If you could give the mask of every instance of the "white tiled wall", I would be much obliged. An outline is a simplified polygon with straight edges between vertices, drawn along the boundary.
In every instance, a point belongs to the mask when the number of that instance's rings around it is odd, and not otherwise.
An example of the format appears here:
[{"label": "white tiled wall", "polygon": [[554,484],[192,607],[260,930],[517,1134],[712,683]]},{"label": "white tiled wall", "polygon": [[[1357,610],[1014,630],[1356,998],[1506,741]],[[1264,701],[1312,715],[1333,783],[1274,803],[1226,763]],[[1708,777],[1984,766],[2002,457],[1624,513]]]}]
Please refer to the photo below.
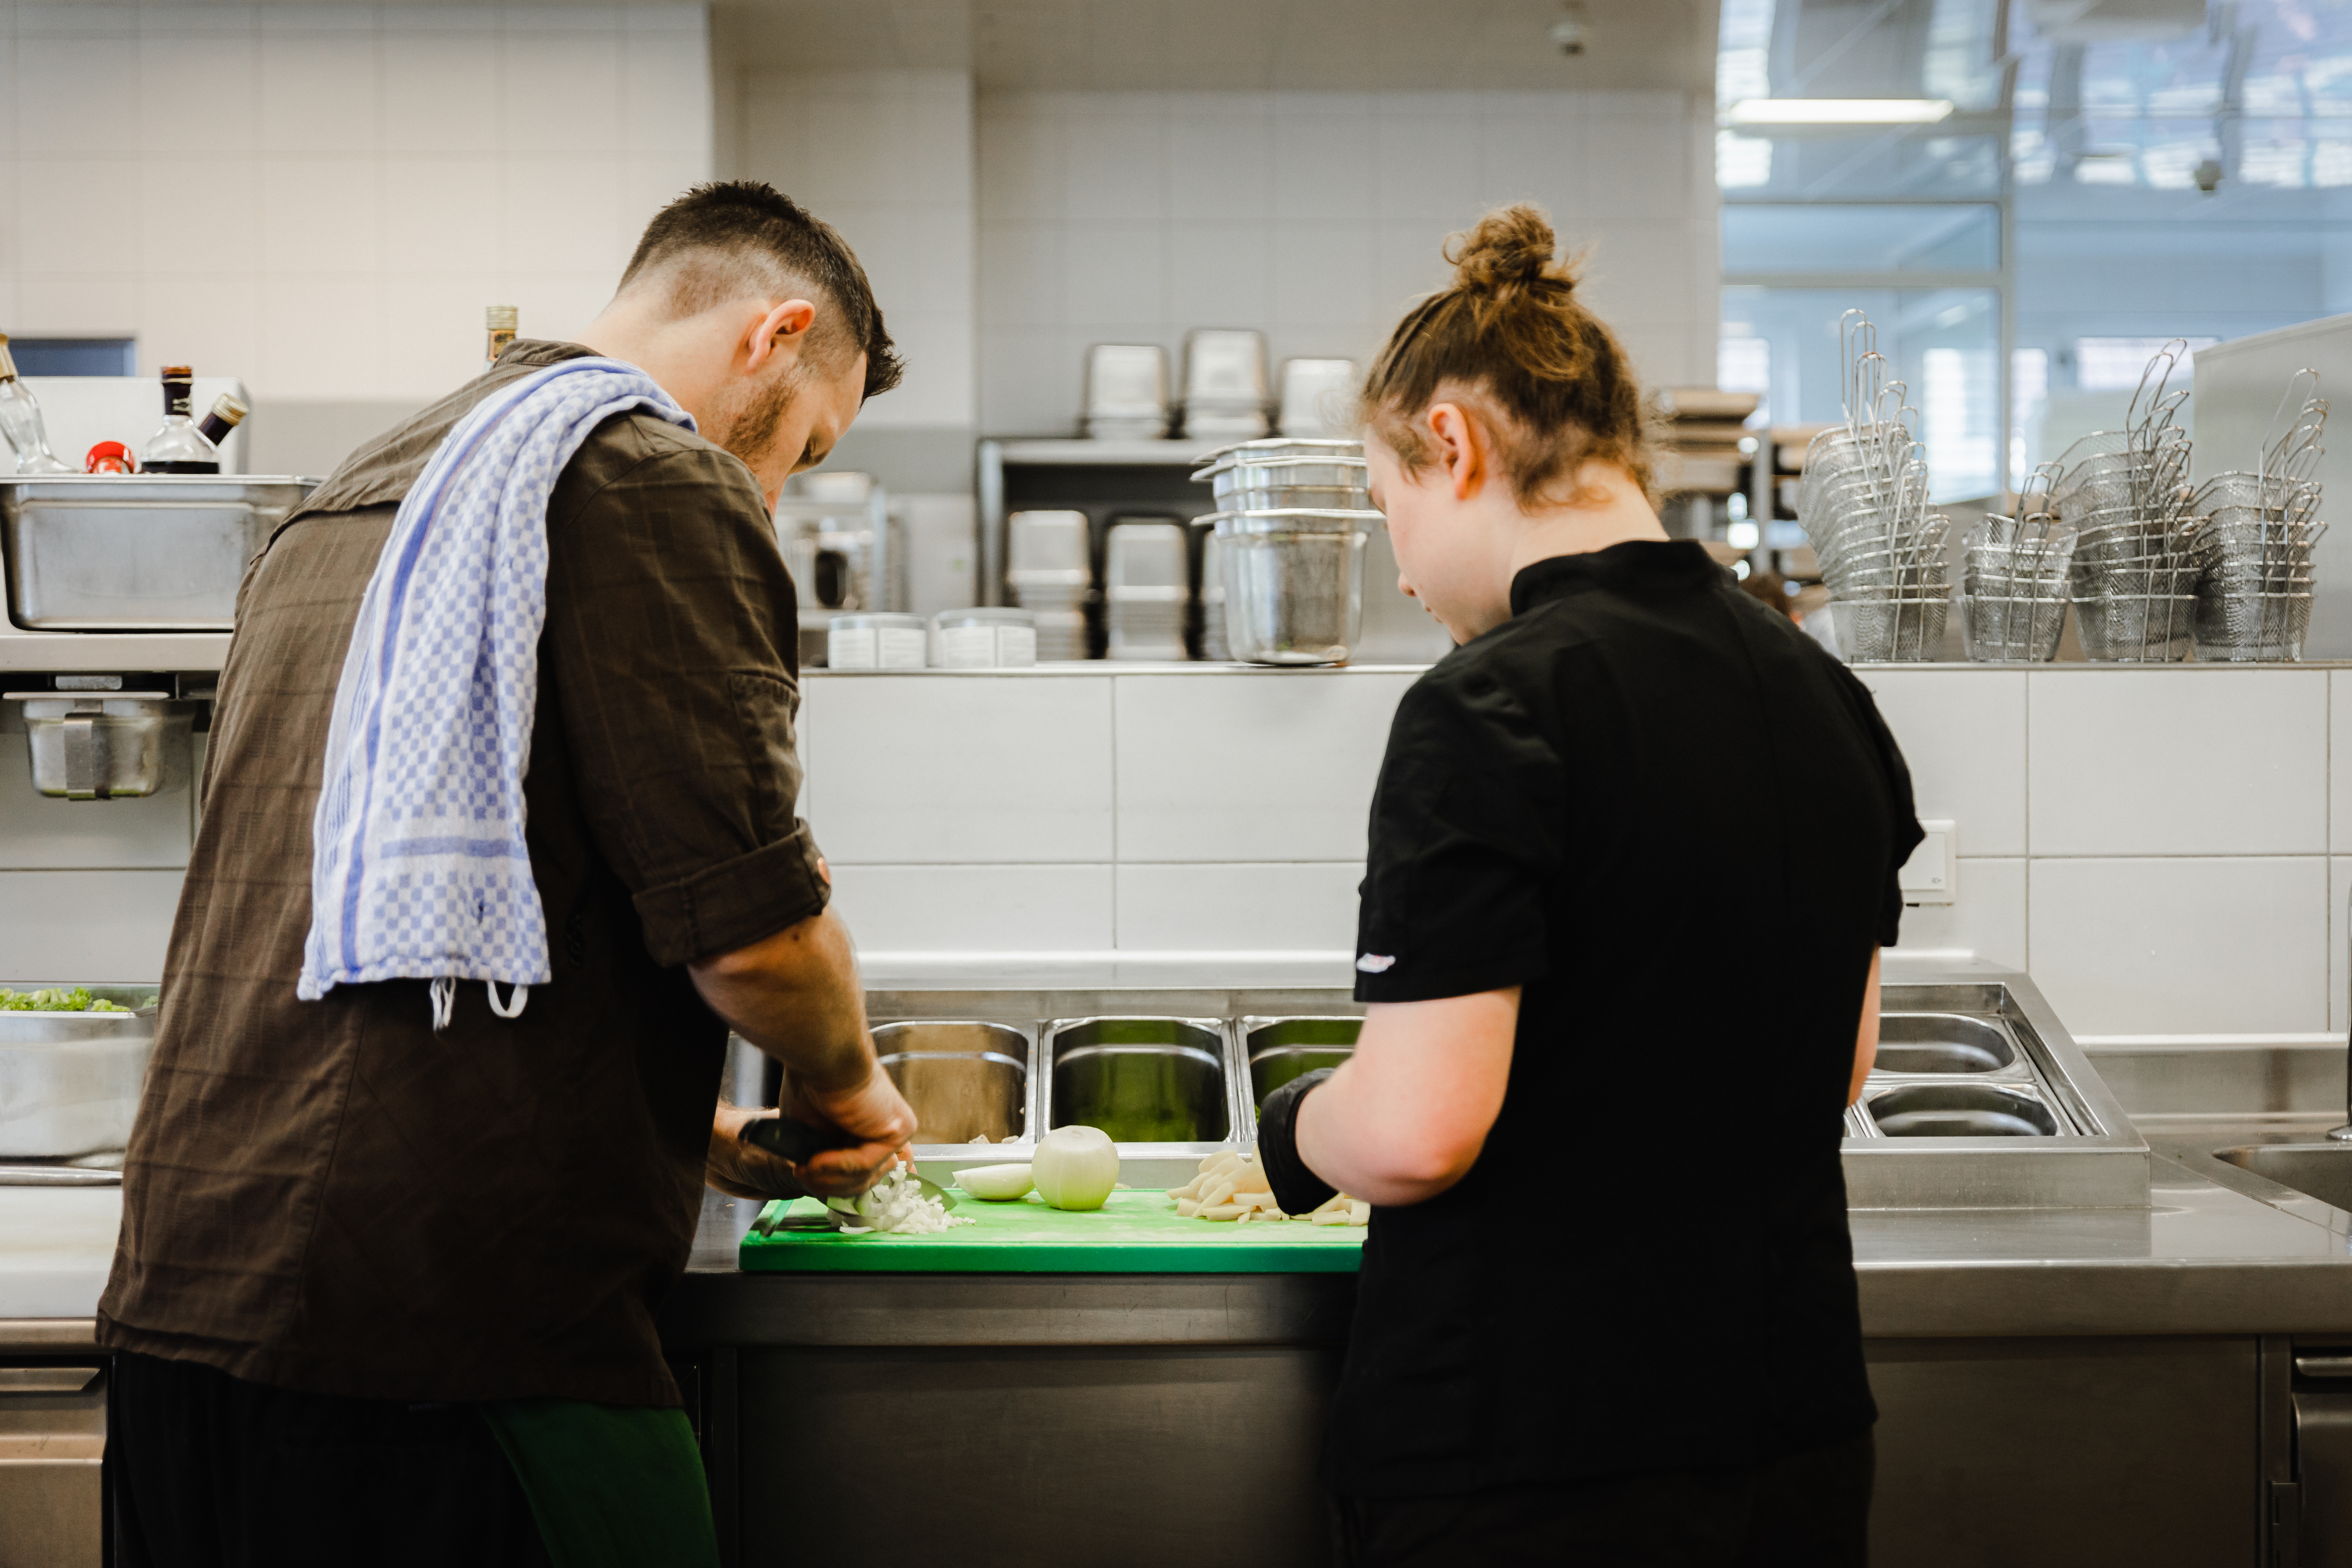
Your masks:
[{"label": "white tiled wall", "polygon": [[525,333],[557,337],[578,330],[606,300],[643,224],[660,205],[710,174],[712,123],[705,5],[615,4],[572,5],[0,5],[0,325],[17,334],[135,332],[144,374],[173,359],[246,380],[262,421],[273,402],[425,400],[478,369],[486,304],[516,303]]},{"label": "white tiled wall", "polygon": [[1370,668],[1344,671],[1033,673],[1002,678],[814,674],[806,684],[801,731],[811,779],[804,808],[835,876],[843,911],[865,949],[885,952],[1089,951],[1346,952],[1351,948],[1370,800],[1391,712],[1415,672]]},{"label": "white tiled wall", "polygon": [[1863,672],[1912,767],[1920,816],[1954,820],[1961,856],[1958,901],[1906,911],[1903,948],[1965,952],[2028,967],[2075,1034],[2091,1037],[2307,1034],[2346,1027],[2346,899],[2352,894],[2352,856],[2330,861],[2328,848],[2347,843],[2352,805],[2352,669],[2105,668],[2074,666],[2031,672],[1877,669]]},{"label": "white tiled wall", "polygon": [[[842,910],[868,952],[1269,952],[1344,954],[1351,945],[1369,796],[1393,709],[1412,671],[1181,672],[1164,668],[984,675],[811,675],[801,736],[810,777],[804,808],[834,868]],[[2343,771],[2327,765],[2352,668],[2132,670],[2075,667],[2036,670],[1873,669],[1866,677],[1911,765],[1922,816],[1953,820],[1961,851],[1955,903],[1906,910],[1902,950],[1974,956],[2030,971],[2078,1037],[2315,1037],[2347,1026],[2346,900],[2352,896],[2352,854],[2328,854]],[[99,805],[42,801],[28,790],[20,733],[0,733],[0,968],[22,977],[89,973],[88,952],[107,953],[110,977],[136,979],[156,972],[188,843],[190,796]]]},{"label": "white tiled wall", "polygon": [[[1412,673],[1365,668],[1340,672],[1116,672],[987,679],[815,675],[809,683],[810,818],[843,877],[844,907],[866,945],[885,951],[1087,949],[1343,952],[1350,943],[1369,798],[1391,714]],[[2042,670],[1874,669],[1864,673],[1910,763],[1920,816],[1955,823],[1960,856],[1956,902],[1906,910],[1903,950],[1977,957],[2032,972],[2075,1033],[2090,1037],[2314,1035],[2341,1026],[2352,854],[2330,859],[2332,716],[2352,685],[2352,669],[2073,668]],[[1009,876],[1003,899],[984,892],[996,868]]]},{"label": "white tiled wall", "polygon": [[1530,198],[1548,207],[1565,243],[1590,252],[1587,295],[1630,346],[1646,380],[1713,384],[1717,265],[1710,121],[1674,92],[1022,92],[983,94],[978,117],[981,417],[992,433],[1047,433],[1070,428],[1081,405],[1084,349],[1101,341],[1162,342],[1173,353],[1190,327],[1238,325],[1266,331],[1272,355],[1370,356],[1413,297],[1446,283],[1443,240],[1499,202]]},{"label": "white tiled wall", "polygon": [[900,387],[859,414],[861,428],[972,427],[976,425],[973,320],[975,311],[973,110],[971,78],[965,70],[875,70],[749,74],[739,88],[740,153],[745,176],[769,180],[836,226],[850,242],[866,268],[908,372]]}]

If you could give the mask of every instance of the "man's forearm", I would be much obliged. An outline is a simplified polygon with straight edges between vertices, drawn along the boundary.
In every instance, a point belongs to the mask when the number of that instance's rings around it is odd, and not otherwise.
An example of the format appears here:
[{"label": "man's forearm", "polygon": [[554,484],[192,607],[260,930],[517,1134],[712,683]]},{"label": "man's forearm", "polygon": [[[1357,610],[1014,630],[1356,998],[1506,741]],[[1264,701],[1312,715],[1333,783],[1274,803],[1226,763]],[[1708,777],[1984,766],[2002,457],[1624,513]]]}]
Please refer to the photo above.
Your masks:
[{"label": "man's forearm", "polygon": [[820,1092],[855,1089],[871,1076],[875,1061],[866,1024],[862,988],[848,932],[829,910],[744,948],[692,965],[689,972],[704,1000],[746,1039],[783,1064],[797,1080]]}]

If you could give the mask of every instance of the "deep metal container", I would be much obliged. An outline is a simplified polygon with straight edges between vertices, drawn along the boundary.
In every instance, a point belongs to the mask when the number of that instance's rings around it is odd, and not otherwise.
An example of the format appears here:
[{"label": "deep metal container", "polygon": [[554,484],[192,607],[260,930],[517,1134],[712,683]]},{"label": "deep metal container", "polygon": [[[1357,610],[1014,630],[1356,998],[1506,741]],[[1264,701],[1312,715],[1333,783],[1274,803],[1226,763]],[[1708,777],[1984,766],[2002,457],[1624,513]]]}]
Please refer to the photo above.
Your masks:
[{"label": "deep metal container", "polygon": [[1894,1075],[1931,1074],[1988,1074],[2019,1066],[2021,1059],[2014,1038],[1993,1019],[1945,1013],[1883,1014],[1874,1072]]},{"label": "deep metal container", "polygon": [[1211,1144],[1231,1138],[1234,1120],[1223,1024],[1213,1018],[1096,1017],[1057,1021],[1048,1030],[1045,1052],[1048,1068],[1046,1124],[1049,1128],[1077,1124],[1098,1127],[1121,1144]]},{"label": "deep metal container", "polygon": [[1306,1073],[1340,1065],[1352,1055],[1364,1020],[1359,1016],[1264,1018],[1245,1016],[1239,1021],[1246,1066],[1253,1127],[1256,1112],[1270,1094]]},{"label": "deep metal container", "polygon": [[1363,565],[1368,531],[1384,521],[1377,511],[1282,510],[1212,514],[1223,580],[1225,636],[1234,659],[1276,666],[1345,663],[1361,630]]},{"label": "deep metal container", "polygon": [[[0,1160],[68,1160],[125,1148],[155,1035],[156,996],[154,987],[91,985],[93,996],[133,1010],[122,1013],[0,1011]],[[12,989],[33,989],[50,983],[16,983]]]},{"label": "deep metal container", "polygon": [[0,546],[5,561],[10,616],[21,628],[53,631],[226,631],[233,629],[236,595],[246,565],[320,481],[310,478],[264,476],[99,476],[0,477]]},{"label": "deep metal container", "polygon": [[929,1145],[966,1144],[982,1138],[992,1143],[1020,1139],[1026,1133],[1030,1039],[1023,1030],[1005,1025],[975,1021],[926,1022],[890,1023],[874,1027],[873,1036],[879,1061],[913,1110],[919,1123],[912,1142]]},{"label": "deep metal container", "polygon": [[197,703],[173,700],[164,693],[6,693],[1,700],[22,700],[34,787],[45,796],[79,800],[136,798],[168,793],[187,784],[192,771],[193,727]]}]

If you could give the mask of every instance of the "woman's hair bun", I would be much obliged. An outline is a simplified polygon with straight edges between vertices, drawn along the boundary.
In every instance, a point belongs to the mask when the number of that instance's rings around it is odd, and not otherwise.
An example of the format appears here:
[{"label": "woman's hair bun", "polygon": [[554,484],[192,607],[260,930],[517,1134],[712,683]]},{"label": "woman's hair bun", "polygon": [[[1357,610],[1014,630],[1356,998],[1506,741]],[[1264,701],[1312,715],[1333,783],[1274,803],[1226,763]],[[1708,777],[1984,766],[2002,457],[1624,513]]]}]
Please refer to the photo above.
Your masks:
[{"label": "woman's hair bun", "polygon": [[1557,238],[1546,216],[1535,206],[1520,204],[1490,211],[1472,229],[1451,237],[1445,253],[1456,268],[1456,287],[1475,292],[1498,294],[1547,279],[1572,287],[1574,278],[1569,268],[1556,261]]}]

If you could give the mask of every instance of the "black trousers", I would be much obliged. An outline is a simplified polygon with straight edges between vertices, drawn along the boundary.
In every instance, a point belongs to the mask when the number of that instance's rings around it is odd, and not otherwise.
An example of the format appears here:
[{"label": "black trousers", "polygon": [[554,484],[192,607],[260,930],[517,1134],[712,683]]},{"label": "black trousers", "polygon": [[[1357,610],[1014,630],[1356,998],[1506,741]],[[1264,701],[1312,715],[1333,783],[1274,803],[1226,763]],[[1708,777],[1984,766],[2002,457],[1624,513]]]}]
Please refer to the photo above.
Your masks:
[{"label": "black trousers", "polygon": [[1864,1568],[1874,1456],[1872,1436],[1867,1429],[1853,1437],[1749,1469],[1663,1472],[1606,1478],[1564,1485],[1516,1487],[1447,1497],[1335,1500],[1335,1560],[1340,1568],[1507,1568],[1537,1564],[1606,1568]]},{"label": "black trousers", "polygon": [[404,1404],[297,1393],[245,1382],[198,1363],[119,1353],[110,1385],[106,1467],[113,1492],[116,1560],[124,1568],[311,1568],[331,1563],[340,1568],[546,1568],[548,1560],[526,1496],[481,1412],[468,1405]]}]

